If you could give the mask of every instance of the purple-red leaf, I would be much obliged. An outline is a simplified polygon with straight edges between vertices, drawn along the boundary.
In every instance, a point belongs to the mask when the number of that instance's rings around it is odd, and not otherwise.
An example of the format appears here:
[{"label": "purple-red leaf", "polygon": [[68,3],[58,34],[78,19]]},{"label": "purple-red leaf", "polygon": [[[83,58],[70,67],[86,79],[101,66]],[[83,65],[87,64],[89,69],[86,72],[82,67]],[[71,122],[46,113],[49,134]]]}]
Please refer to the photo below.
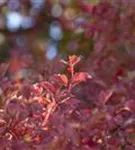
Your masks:
[{"label": "purple-red leaf", "polygon": [[31,95],[31,89],[30,85],[24,85],[21,90],[21,94],[22,94],[24,98],[29,99]]},{"label": "purple-red leaf", "polygon": [[44,82],[40,82],[42,83],[40,84],[43,89],[44,87],[47,91],[52,93],[53,95],[56,91],[56,89],[52,83],[46,81],[42,81]]},{"label": "purple-red leaf", "polygon": [[6,115],[10,117],[11,118],[22,120],[27,118],[29,114],[29,113],[25,105],[20,102],[19,100],[14,98],[14,99],[11,100],[7,103],[6,108],[6,112],[5,110]]},{"label": "purple-red leaf", "polygon": [[107,90],[105,91],[101,91],[99,95],[98,99],[101,104],[104,104],[109,100],[113,93],[113,90]]},{"label": "purple-red leaf", "polygon": [[51,80],[60,85],[62,85],[66,87],[68,84],[68,79],[66,75],[64,74],[57,74],[53,76],[52,75]]},{"label": "purple-red leaf", "polygon": [[80,73],[75,73],[72,79],[72,83],[75,84],[77,84],[81,82],[85,82],[87,79],[91,79],[92,78],[88,73],[82,72],[78,72]]}]

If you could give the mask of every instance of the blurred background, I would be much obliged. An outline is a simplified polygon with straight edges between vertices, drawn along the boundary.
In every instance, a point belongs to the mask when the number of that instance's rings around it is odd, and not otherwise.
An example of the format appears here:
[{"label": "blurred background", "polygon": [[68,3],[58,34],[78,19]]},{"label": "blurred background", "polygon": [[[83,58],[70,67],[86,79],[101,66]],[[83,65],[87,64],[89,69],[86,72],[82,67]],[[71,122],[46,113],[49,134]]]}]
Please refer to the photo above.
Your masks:
[{"label": "blurred background", "polygon": [[58,73],[62,67],[59,61],[62,58],[67,58],[67,56],[72,54],[85,56],[84,57],[88,57],[93,48],[93,40],[88,37],[84,30],[84,23],[90,20],[88,12],[91,11],[91,7],[87,6],[87,4],[97,4],[99,0],[37,0],[0,0],[0,63],[4,62],[9,63],[10,67],[9,68],[10,76],[14,76],[16,78],[15,72],[20,72],[16,75],[21,77],[28,76],[28,72],[26,70],[27,66],[32,69],[35,69],[35,72],[46,72],[47,76],[54,73]]},{"label": "blurred background", "polygon": [[9,63],[9,68],[10,76],[15,76],[15,72],[18,72],[17,76],[23,77],[28,76],[27,68],[35,69],[34,74],[31,69],[32,78],[37,72],[44,76],[44,73],[48,74],[46,77],[53,73],[57,73],[61,71],[62,66],[59,60],[67,58],[67,56],[75,54],[76,55],[82,55],[83,59],[82,63],[79,67],[79,70],[88,72],[93,75],[96,79],[99,78],[110,84],[118,80],[128,72],[132,72],[134,69],[134,62],[135,54],[134,50],[135,44],[135,4],[134,0],[116,0],[118,1],[110,0],[0,0],[0,63],[4,62]]},{"label": "blurred background", "polygon": [[[54,60],[58,57],[65,57],[70,54],[78,54],[87,55],[92,47],[92,42],[88,41],[85,36],[82,24],[87,18],[88,15],[84,13],[81,9],[80,4],[81,6],[82,1],[78,0],[0,0],[0,61],[6,61],[9,57],[11,55],[12,51],[16,51],[18,53],[30,53],[34,56],[37,61],[46,59],[50,61]],[[97,0],[83,0],[83,3],[88,2],[97,3]]]}]

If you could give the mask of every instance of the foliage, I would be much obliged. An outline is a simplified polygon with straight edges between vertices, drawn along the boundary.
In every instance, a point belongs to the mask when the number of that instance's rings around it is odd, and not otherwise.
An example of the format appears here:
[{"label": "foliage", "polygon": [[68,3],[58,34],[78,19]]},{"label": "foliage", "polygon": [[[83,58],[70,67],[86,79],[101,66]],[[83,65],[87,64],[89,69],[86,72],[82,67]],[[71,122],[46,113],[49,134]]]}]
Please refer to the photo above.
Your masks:
[{"label": "foliage", "polygon": [[80,103],[71,92],[74,86],[75,86],[81,82],[85,82],[87,79],[91,79],[91,76],[86,73],[80,72],[75,73],[75,65],[80,61],[81,57],[76,57],[75,55],[69,56],[69,60],[67,61],[62,60],[62,62],[68,66],[69,75],[63,74],[55,74],[49,77],[48,81],[43,80],[32,84],[32,83],[22,81],[17,79],[16,81],[12,79],[8,80],[5,76],[8,69],[8,64],[1,64],[0,68],[1,74],[1,86],[5,80],[4,87],[1,87],[1,99],[2,99],[0,115],[0,142],[2,146],[1,149],[26,149],[38,149],[36,150],[45,149],[68,149],[69,146],[76,148],[80,145],[81,140],[80,133],[81,128],[83,128],[80,116],[79,111],[84,111],[85,109],[81,108]]},{"label": "foliage", "polygon": [[[55,74],[50,76],[48,80],[40,80],[36,82],[28,79],[23,80],[17,78],[13,80],[6,77],[8,70],[8,64],[1,64],[0,68],[1,74],[1,96],[0,121],[0,141],[2,150],[6,149],[11,150],[17,149],[34,150],[32,149],[41,150],[45,149],[49,150],[58,149],[64,150],[75,149],[85,150],[114,149],[134,149],[135,140],[134,139],[134,117],[135,112],[134,111],[135,103],[133,99],[127,99],[125,91],[124,86],[115,87],[107,89],[100,85],[100,89],[97,93],[95,88],[99,87],[99,83],[94,80],[87,72],[77,72],[75,71],[77,63],[82,59],[74,55],[69,57],[68,61],[62,60],[62,63],[67,66],[67,74]],[[97,95],[97,99],[96,99],[85,102],[85,99],[78,99],[74,89],[79,89],[78,85],[84,82],[86,85],[91,84],[90,89],[93,88],[93,84],[96,84],[94,91]],[[85,93],[86,91],[85,86],[80,93]],[[41,75],[41,72],[37,73]]]},{"label": "foliage", "polygon": [[[2,63],[0,67],[0,145],[2,150],[12,150],[16,149],[25,150],[71,150],[135,150],[135,103],[134,96],[135,83],[134,42],[134,30],[135,20],[134,22],[135,6],[133,0],[123,0],[113,1],[103,0],[98,3],[90,3],[93,1],[82,1],[76,0],[68,9],[64,3],[60,2],[66,12],[71,12],[66,17],[54,18],[62,23],[65,34],[62,40],[65,49],[65,45],[69,42],[69,47],[74,50],[70,53],[88,55],[80,64],[81,57],[73,55],[69,57],[67,61],[63,60],[61,61],[66,67],[66,72],[59,74],[58,72],[65,68],[58,65],[59,55],[55,63],[50,61],[43,61],[39,63],[36,62],[37,59],[27,55],[18,55],[19,53],[13,52],[11,59],[7,63]],[[83,16],[83,21],[78,25],[75,19],[78,16]],[[53,0],[48,4],[53,8]],[[94,50],[89,55],[88,51]],[[43,56],[43,50],[39,59]],[[38,40],[33,47],[38,44]],[[85,54],[81,50],[85,49]],[[39,47],[42,49],[41,42]],[[77,49],[77,42],[79,44]]]},{"label": "foliage", "polygon": [[[135,139],[134,135],[135,123],[134,116],[135,118],[134,106],[135,102],[134,97],[135,72],[134,53],[135,44],[134,31],[135,21],[134,23],[135,6],[132,0],[128,1],[118,0],[120,1],[107,1],[101,2],[96,5],[93,5],[86,2],[82,9],[87,8],[85,11],[91,19],[84,22],[84,26],[86,30],[86,35],[94,40],[94,50],[89,56],[85,62],[82,66],[82,70],[90,73],[93,77],[94,82],[89,82],[81,87],[75,91],[79,97],[86,101],[88,104],[91,103],[90,107],[91,106],[95,107],[99,113],[97,116],[96,119],[99,120],[99,114],[102,116],[101,122],[97,121],[98,126],[94,127],[97,131],[100,127],[103,129],[99,130],[104,133],[103,138],[107,137],[108,134],[110,136],[106,140],[106,146],[102,149],[124,149],[126,150],[131,149],[135,149]],[[109,120],[107,121],[103,116],[109,114]],[[130,130],[131,135],[126,132]],[[112,143],[110,146],[110,141],[114,141]],[[83,93],[79,92],[84,89]]]},{"label": "foliage", "polygon": [[102,78],[105,82],[109,82],[109,84],[113,84],[115,80],[124,80],[126,77],[126,73],[131,72],[134,70],[134,50],[133,50],[135,46],[134,41],[135,40],[134,35],[134,24],[135,26],[134,17],[135,12],[134,10],[135,6],[133,5],[132,0],[126,2],[122,0],[118,0],[120,1],[114,3],[112,2],[101,2],[97,5],[93,5],[89,4],[91,9],[91,11],[87,11],[87,12],[92,19],[89,21],[88,19],[85,23],[84,21],[84,26],[87,32],[87,36],[88,36],[93,39],[94,43],[94,51],[92,55],[90,58],[91,60],[87,63],[92,63],[90,69],[92,68],[96,74]]}]

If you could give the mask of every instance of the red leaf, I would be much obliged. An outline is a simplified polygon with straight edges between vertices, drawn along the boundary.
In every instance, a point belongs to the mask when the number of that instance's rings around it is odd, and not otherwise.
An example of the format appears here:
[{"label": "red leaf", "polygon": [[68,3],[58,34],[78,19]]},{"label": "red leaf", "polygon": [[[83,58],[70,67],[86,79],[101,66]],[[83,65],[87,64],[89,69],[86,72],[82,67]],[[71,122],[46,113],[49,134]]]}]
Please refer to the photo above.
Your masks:
[{"label": "red leaf", "polygon": [[81,56],[78,57],[74,55],[73,56],[69,56],[69,64],[73,66],[77,64],[81,59]]},{"label": "red leaf", "polygon": [[6,109],[5,108],[6,112],[5,110],[7,116],[8,116],[15,119],[23,120],[27,118],[29,114],[28,110],[27,110],[26,106],[17,99],[13,98],[15,99],[12,99],[7,102]]},{"label": "red leaf", "polygon": [[113,91],[111,90],[107,90],[105,91],[101,91],[99,95],[98,99],[100,103],[104,104],[109,100],[113,93]]},{"label": "red leaf", "polygon": [[66,75],[64,74],[57,74],[51,77],[52,82],[53,81],[57,83],[57,84],[64,85],[66,87],[68,84],[68,79]]},{"label": "red leaf", "polygon": [[21,93],[23,96],[24,97],[27,99],[29,99],[31,95],[31,86],[29,85],[24,85],[21,90]]},{"label": "red leaf", "polygon": [[60,75],[59,75],[61,79],[65,86],[67,86],[68,82],[68,79],[66,75],[62,74]]},{"label": "red leaf", "polygon": [[87,79],[91,79],[92,78],[88,73],[82,72],[78,72],[80,73],[75,73],[72,79],[72,83],[75,84],[77,84],[81,82],[85,82]]},{"label": "red leaf", "polygon": [[56,91],[56,89],[52,83],[45,81],[44,80],[41,84],[41,87],[45,88],[47,91],[52,93],[53,95]]}]

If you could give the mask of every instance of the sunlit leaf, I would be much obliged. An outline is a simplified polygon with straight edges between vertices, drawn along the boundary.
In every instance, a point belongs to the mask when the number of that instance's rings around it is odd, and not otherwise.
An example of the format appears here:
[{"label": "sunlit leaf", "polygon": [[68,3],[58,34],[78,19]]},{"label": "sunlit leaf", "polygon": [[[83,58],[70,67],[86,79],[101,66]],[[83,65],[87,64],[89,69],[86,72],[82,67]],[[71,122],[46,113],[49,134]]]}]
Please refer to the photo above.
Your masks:
[{"label": "sunlit leaf", "polygon": [[81,82],[85,82],[87,79],[91,79],[93,77],[87,73],[81,72],[77,73],[75,73],[73,77],[72,82],[73,84],[77,84]]}]

